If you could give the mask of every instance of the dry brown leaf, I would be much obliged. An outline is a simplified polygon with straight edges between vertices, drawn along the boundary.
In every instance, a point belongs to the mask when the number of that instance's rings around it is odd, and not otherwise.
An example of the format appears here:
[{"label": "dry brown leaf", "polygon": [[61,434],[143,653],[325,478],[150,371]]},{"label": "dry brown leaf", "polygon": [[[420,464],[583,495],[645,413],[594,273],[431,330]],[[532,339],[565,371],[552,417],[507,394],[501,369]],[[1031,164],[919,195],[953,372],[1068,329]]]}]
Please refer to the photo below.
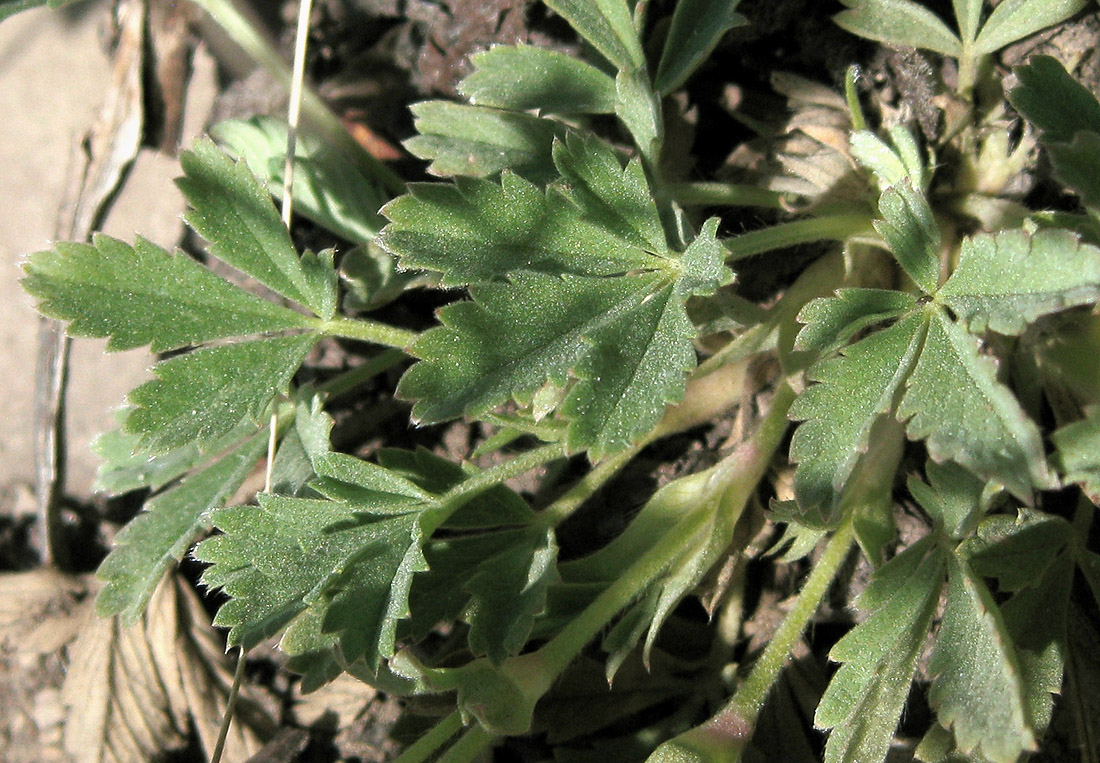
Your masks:
[{"label": "dry brown leaf", "polygon": [[0,574],[0,654],[46,654],[57,650],[74,639],[86,616],[86,609],[89,602],[87,582],[83,578],[66,575],[51,568],[43,568],[26,572]]},{"label": "dry brown leaf", "polygon": [[311,726],[331,720],[331,727],[335,729],[343,729],[355,722],[377,695],[376,690],[345,672],[332,681],[312,692],[298,696],[294,706],[295,719],[304,726]]},{"label": "dry brown leaf", "polygon": [[[116,619],[91,618],[71,649],[70,668],[61,693],[67,709],[64,745],[77,763],[120,763],[143,760],[186,744],[192,727],[197,730],[203,749],[209,754],[214,746],[232,680],[231,669],[198,598],[175,574],[162,581],[142,619],[133,628],[123,628]],[[234,724],[225,749],[225,760],[243,760],[261,748],[260,734],[266,734],[274,725],[259,708],[242,697],[241,721]]]}]

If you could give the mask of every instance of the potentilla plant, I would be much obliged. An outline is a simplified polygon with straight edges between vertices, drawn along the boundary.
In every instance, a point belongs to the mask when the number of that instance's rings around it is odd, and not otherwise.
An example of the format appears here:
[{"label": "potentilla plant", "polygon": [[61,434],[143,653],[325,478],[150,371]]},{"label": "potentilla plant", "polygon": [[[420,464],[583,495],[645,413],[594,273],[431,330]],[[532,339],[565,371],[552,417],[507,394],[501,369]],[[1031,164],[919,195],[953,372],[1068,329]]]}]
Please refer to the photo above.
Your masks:
[{"label": "potentilla plant", "polygon": [[[666,104],[741,18],[735,0],[678,0],[667,19],[626,0],[547,0],[586,43],[584,58],[521,44],[478,53],[460,90],[467,102],[429,101],[413,106],[418,135],[406,144],[443,181],[415,184],[380,209],[385,193],[318,139],[299,144],[299,210],[359,247],[345,256],[297,251],[272,202],[286,129],[269,119],[221,124],[214,132],[229,153],[204,139],[182,156],[189,225],[208,242],[208,254],[266,286],[280,301],[247,293],[184,254],[101,236],[31,256],[24,283],[45,314],[68,321],[73,336],[109,337],[109,348],[173,352],[130,397],[117,431],[100,439],[105,491],[152,490],[100,568],[99,614],[135,620],[163,576],[188,554],[207,565],[201,581],[229,597],[214,619],[244,649],[276,637],[308,689],[347,672],[393,695],[426,698],[449,710],[401,759],[471,760],[501,737],[539,733],[563,760],[610,752],[657,761],[740,760],[791,652],[854,547],[875,570],[852,606],[857,622],[828,653],[837,666],[813,715],[829,761],[885,760],[916,677],[936,715],[915,753],[920,759],[1012,761],[1040,747],[1060,690],[1079,685],[1071,625],[1091,603],[1072,594],[1079,578],[1100,602],[1100,558],[1088,541],[1100,485],[1100,402],[1095,304],[1100,297],[1100,103],[1051,58],[1025,64],[1008,99],[1028,123],[1008,127],[994,53],[1079,11],[1079,0],[1005,0],[987,13],[980,0],[953,2],[957,31],[910,0],[849,0],[837,23],[878,42],[929,50],[957,62],[954,98],[966,108],[936,145],[924,145],[903,125],[870,129],[849,79],[849,140],[834,151],[862,174],[861,198],[807,204],[807,216],[729,238],[722,218],[698,213],[734,201],[777,208],[781,197],[762,189],[667,180]],[[708,467],[664,483],[611,542],[578,559],[558,559],[559,526],[650,443],[724,417],[736,404],[760,410]],[[407,358],[412,360],[394,391],[418,425],[465,419],[493,429],[481,450],[504,454],[488,469],[427,453],[381,448],[368,461],[332,449],[326,403]],[[765,518],[783,527],[777,563],[812,560],[795,602],[764,650],[733,670],[747,561],[764,555],[756,533]],[[1032,167],[1039,144],[1081,212],[1029,210],[1002,196],[1006,162]],[[795,243],[836,242],[766,304],[751,304],[738,293],[738,270],[765,268]],[[319,386],[292,383],[311,349],[326,336],[354,339],[376,347],[361,366]],[[406,290],[429,286],[453,291],[434,328],[418,333],[364,316]],[[706,632],[713,658],[675,661],[659,638],[691,598],[701,600],[717,625]],[[591,468],[538,508],[508,486],[509,479],[581,453]],[[227,505],[275,436],[272,488],[242,505]],[[899,545],[894,522],[899,503],[924,518],[923,532]],[[1082,741],[1096,721],[1080,717]],[[789,487],[775,475],[793,464]]]}]

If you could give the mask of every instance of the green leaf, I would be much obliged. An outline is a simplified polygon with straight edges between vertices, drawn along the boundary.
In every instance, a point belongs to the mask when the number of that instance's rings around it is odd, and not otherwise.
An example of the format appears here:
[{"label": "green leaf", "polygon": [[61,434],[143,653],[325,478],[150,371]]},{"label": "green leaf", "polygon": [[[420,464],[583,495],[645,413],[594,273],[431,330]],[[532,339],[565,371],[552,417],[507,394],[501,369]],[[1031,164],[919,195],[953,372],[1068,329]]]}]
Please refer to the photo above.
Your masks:
[{"label": "green leaf", "polygon": [[1058,484],[1047,465],[1041,437],[1037,426],[1027,416],[1010,390],[998,381],[993,360],[980,354],[977,339],[948,318],[942,309],[931,309],[927,338],[898,410],[898,420],[908,420],[907,433],[911,439],[927,439],[928,454],[936,461],[954,460],[985,478],[997,480],[1023,501],[1030,500],[1033,488],[1048,489]]},{"label": "green leaf", "polygon": [[640,161],[636,159],[627,162],[625,168],[611,145],[589,133],[570,132],[563,141],[555,142],[553,153],[555,164],[562,176],[561,192],[576,205],[584,217],[600,221],[602,227],[630,245],[656,254],[668,255],[668,248],[655,201]]},{"label": "green leaf", "polygon": [[907,484],[911,494],[950,538],[959,538],[972,532],[986,507],[983,498],[985,482],[974,476],[972,472],[951,461],[940,463],[929,461],[925,464],[926,483],[914,477],[910,477]]},{"label": "green leaf", "polygon": [[859,332],[874,325],[897,317],[916,306],[916,297],[899,291],[878,289],[847,288],[837,290],[834,297],[817,298],[807,303],[797,315],[797,320],[804,325],[796,337],[794,350],[827,353],[846,343]]},{"label": "green leaf", "polygon": [[1013,107],[1044,133],[1044,140],[1055,142],[1069,142],[1077,132],[1100,132],[1100,104],[1092,92],[1067,73],[1059,61],[1049,56],[1038,55],[1030,58],[1027,64],[1014,68],[1020,84],[1009,92],[1008,98]]},{"label": "green leaf", "polygon": [[616,114],[629,131],[642,157],[652,163],[657,161],[663,132],[663,124],[659,97],[651,88],[648,77],[644,71],[624,71],[620,72],[616,79],[617,100],[616,105]]},{"label": "green leaf", "polygon": [[513,399],[526,406],[548,381],[560,388],[574,380],[558,409],[570,423],[566,439],[570,449],[589,449],[594,459],[628,446],[655,424],[667,404],[681,399],[685,372],[695,365],[694,330],[683,303],[689,295],[708,293],[729,278],[715,234],[717,221],[711,221],[682,256],[656,254],[622,239],[645,237],[653,231],[632,170],[618,171],[603,160],[580,162],[566,146],[559,153],[563,168],[578,181],[573,201],[554,188],[546,192],[507,172],[500,183],[466,180],[453,185],[420,185],[385,208],[393,223],[382,232],[382,245],[400,257],[404,266],[441,271],[444,285],[469,285],[472,301],[449,305],[439,313],[442,326],[424,333],[411,350],[421,360],[403,376],[398,394],[417,401],[412,412],[420,421],[435,422],[464,415],[476,417]]},{"label": "green leaf", "polygon": [[162,453],[197,441],[200,447],[207,446],[233,430],[245,419],[258,420],[275,396],[284,391],[317,339],[311,333],[296,336],[257,340],[201,349],[163,361],[153,368],[157,378],[140,386],[131,393],[129,399],[136,407],[127,418],[126,431],[141,435],[143,446],[151,454]]},{"label": "green leaf", "polygon": [[267,191],[250,171],[244,162],[234,162],[208,139],[197,141],[191,151],[181,152],[180,159],[185,174],[177,182],[192,208],[184,218],[206,240],[213,255],[285,297],[307,307],[317,315],[323,316],[333,297],[306,275],[293,244]]},{"label": "green leaf", "polygon": [[933,677],[929,698],[941,724],[953,729],[959,749],[966,754],[977,751],[995,763],[1013,763],[1023,751],[1035,749],[1036,741],[1029,722],[1019,661],[999,609],[985,585],[962,559],[951,555],[949,559],[948,591],[946,608],[931,658],[930,667]]},{"label": "green leaf", "polygon": [[1001,591],[1017,591],[1038,585],[1070,540],[1072,531],[1069,523],[1064,518],[1024,509],[1016,517],[1000,514],[988,518],[979,525],[975,535],[965,540],[960,549],[975,572],[987,578],[996,578]]},{"label": "green leaf", "polygon": [[475,105],[518,111],[536,110],[542,113],[565,114],[597,114],[614,113],[616,97],[615,82],[611,76],[572,56],[556,51],[525,45],[508,46],[500,45],[474,55],[471,60],[475,70],[458,84],[458,91]]},{"label": "green leaf", "polygon": [[58,243],[54,249],[32,255],[25,266],[24,288],[39,300],[39,310],[47,315],[70,322],[68,330],[73,336],[109,337],[107,350],[124,350],[148,344],[155,353],[217,339],[309,327],[310,319],[242,290],[219,277],[183,253],[172,254],[139,237],[134,247],[102,234],[96,234],[92,244]]},{"label": "green leaf", "polygon": [[625,0],[547,0],[546,5],[567,20],[578,33],[620,70],[644,69],[646,63],[644,53],[634,28],[630,10]]},{"label": "green leaf", "polygon": [[881,191],[885,190],[902,182],[908,175],[907,169],[898,152],[872,131],[868,130],[859,130],[852,133],[849,142],[851,155],[858,163],[872,172]]},{"label": "green leaf", "polygon": [[574,205],[552,189],[548,194],[516,175],[505,172],[499,185],[490,181],[461,179],[455,184],[411,184],[410,193],[388,204],[383,211],[392,223],[382,231],[380,242],[387,250],[400,257],[403,267],[433,270],[443,274],[443,286],[462,286],[501,278],[526,270],[556,275],[608,276],[660,267],[663,261],[621,240],[604,226],[604,221],[584,219]]},{"label": "green leaf", "polygon": [[210,527],[210,513],[230,499],[253,469],[266,450],[267,437],[260,433],[207,468],[192,475],[147,502],[142,513],[127,524],[116,537],[113,549],[98,568],[97,575],[105,584],[97,599],[96,608],[100,616],[121,615],[125,623],[133,624],[144,610],[154,590],[166,572],[182,559],[200,533]]},{"label": "green leaf", "polygon": [[554,139],[564,133],[565,126],[550,120],[526,114],[442,101],[427,101],[412,105],[418,135],[404,142],[404,146],[416,157],[430,161],[429,172],[442,176],[488,177],[507,169],[538,183],[545,183],[557,176],[551,157],[551,149]]},{"label": "green leaf", "polygon": [[848,9],[834,16],[835,22],[848,32],[892,46],[903,46],[931,50],[957,59],[962,53],[962,43],[940,18],[923,6],[908,0],[841,0]]},{"label": "green leaf", "polygon": [[535,616],[545,609],[547,589],[557,578],[556,562],[557,548],[552,528],[541,532],[536,529],[524,533],[504,550],[493,556],[483,559],[465,586],[472,598],[465,617],[470,624],[469,643],[474,655],[486,655],[497,665],[506,658],[519,653],[530,636]]},{"label": "green leaf", "polygon": [[897,185],[885,190],[879,198],[879,209],[885,220],[875,221],[874,226],[889,246],[899,263],[912,280],[926,293],[933,293],[939,284],[939,257],[940,235],[935,218],[923,193],[913,188],[908,180],[904,180]]},{"label": "green leaf", "polygon": [[1095,502],[1100,499],[1100,407],[1091,406],[1086,409],[1086,419],[1066,425],[1053,433],[1052,438],[1057,449],[1066,482],[1079,484],[1087,495]]},{"label": "green leaf", "polygon": [[678,0],[662,52],[654,82],[654,88],[663,95],[668,95],[682,85],[691,74],[712,52],[723,35],[729,30],[748,23],[743,16],[734,11],[741,0]]},{"label": "green leaf", "polygon": [[372,668],[394,653],[397,622],[408,615],[408,595],[414,574],[427,569],[421,549],[423,512],[434,504],[407,499],[407,513],[395,513],[389,505],[384,516],[375,515],[372,506],[260,494],[258,506],[236,507],[215,512],[214,523],[224,534],[200,543],[194,554],[197,559],[212,565],[203,573],[203,584],[222,589],[233,598],[219,609],[214,624],[230,628],[229,642],[250,647],[273,635],[312,605],[323,610],[322,632],[338,636],[341,653],[348,663],[363,658]]},{"label": "green leaf", "polygon": [[[373,239],[385,221],[377,212],[388,198],[381,187],[324,141],[309,132],[299,132],[296,139],[293,192],[294,212],[354,243],[365,244]],[[258,116],[247,120],[226,120],[215,125],[210,133],[233,154],[246,162],[252,172],[277,199],[282,197],[287,141],[287,125],[281,121],[267,116]]]},{"label": "green leaf", "polygon": [[873,761],[885,758],[909,693],[910,685],[935,612],[944,580],[944,561],[931,542],[918,542],[877,570],[858,606],[869,613],[868,618],[846,634],[831,650],[830,658],[843,664],[833,677],[817,708],[814,721],[816,728],[832,729],[826,746],[825,761]]},{"label": "green leaf", "polygon": [[1060,23],[1076,13],[1086,6],[1086,0],[1045,0],[1037,3],[1032,0],[1005,0],[996,6],[983,26],[974,46],[975,55],[991,54],[1013,43],[1050,26]]},{"label": "green leaf", "polygon": [[845,485],[863,454],[867,452],[871,430],[879,417],[892,411],[899,391],[914,362],[924,335],[923,322],[919,315],[912,315],[846,348],[839,357],[829,359],[811,368],[810,378],[818,382],[808,387],[791,408],[790,418],[803,421],[793,435],[789,457],[798,464],[794,479],[794,489],[800,505],[805,508],[820,506],[828,513],[834,508]]},{"label": "green leaf", "polygon": [[945,305],[976,334],[990,330],[1007,335],[1019,335],[1039,317],[1074,306],[1095,303],[1100,297],[1100,249],[1081,243],[1076,236],[1057,229],[1043,229],[1032,236],[1021,230],[976,235],[963,241],[957,268],[936,295],[936,300]]},{"label": "green leaf", "polygon": [[1096,174],[1100,169],[1100,159],[1097,154],[1100,150],[1100,135],[1095,132],[1078,132],[1070,143],[1050,143],[1046,146],[1056,178],[1078,195],[1085,206],[1095,208],[1100,206],[1100,182]]},{"label": "green leaf", "polygon": [[126,422],[133,409],[126,407],[117,412],[115,418],[120,428],[100,434],[92,444],[93,451],[104,460],[98,472],[94,489],[112,495],[119,495],[142,487],[156,491],[184,474],[207,459],[211,453],[223,452],[255,432],[255,422],[247,421],[221,439],[202,449],[194,441],[159,455],[151,455],[143,448],[142,437],[128,432]]}]

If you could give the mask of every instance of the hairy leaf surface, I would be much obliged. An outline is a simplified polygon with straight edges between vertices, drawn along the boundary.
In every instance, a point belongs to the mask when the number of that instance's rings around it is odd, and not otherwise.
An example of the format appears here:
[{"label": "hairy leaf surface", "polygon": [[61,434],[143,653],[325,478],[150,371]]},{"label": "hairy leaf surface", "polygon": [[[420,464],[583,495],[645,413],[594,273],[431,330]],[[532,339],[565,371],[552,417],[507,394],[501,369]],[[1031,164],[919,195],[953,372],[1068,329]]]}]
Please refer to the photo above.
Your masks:
[{"label": "hairy leaf surface", "polygon": [[874,222],[876,229],[890,247],[899,263],[912,280],[926,293],[933,293],[938,286],[940,234],[931,209],[923,193],[914,189],[907,180],[887,189],[880,195],[879,208],[885,220]]},{"label": "hairy leaf surface", "polygon": [[1052,436],[1057,449],[1066,481],[1079,484],[1088,496],[1095,501],[1100,499],[1100,408],[1094,406],[1086,409],[1086,419],[1069,424],[1057,430]]},{"label": "hairy leaf surface", "polygon": [[977,235],[963,241],[957,268],[936,295],[937,300],[948,307],[976,334],[990,330],[1007,335],[1019,335],[1033,321],[1044,315],[1077,305],[1095,303],[1100,297],[1100,249],[1081,243],[1078,238],[1062,230],[1044,229],[1031,236],[1022,230],[1003,231],[993,235]]},{"label": "hairy leaf surface", "polygon": [[1062,64],[1055,58],[1040,55],[1030,57],[1028,63],[1015,69],[1020,84],[1008,93],[1008,99],[1015,109],[1043,132],[1044,141],[1069,142],[1077,132],[1100,132],[1100,102],[1088,89],[1067,73]]},{"label": "hairy leaf surface", "polygon": [[203,583],[220,588],[234,598],[220,608],[214,624],[230,627],[230,642],[250,646],[275,634],[313,604],[323,608],[323,631],[337,635],[347,662],[364,657],[374,668],[382,658],[393,655],[397,621],[408,615],[407,598],[414,574],[425,569],[420,524],[423,510],[431,506],[408,498],[406,513],[396,513],[390,505],[382,515],[374,514],[370,505],[352,505],[335,501],[292,498],[261,494],[259,507],[248,506],[225,509],[214,514],[214,523],[224,534],[201,543],[194,554],[198,560],[213,564],[203,574]]},{"label": "hairy leaf surface", "polygon": [[923,6],[910,0],[842,0],[847,9],[834,17],[837,24],[851,33],[889,45],[926,49],[957,58],[962,53],[962,43],[938,16]]},{"label": "hairy leaf surface", "polygon": [[928,333],[923,349],[908,382],[908,391],[899,405],[898,418],[908,420],[907,431],[911,439],[926,439],[930,456],[936,461],[955,460],[986,479],[996,479],[1023,500],[1029,500],[1034,487],[1051,488],[1057,483],[1047,465],[1040,434],[1034,422],[1029,419],[1010,390],[998,381],[992,359],[980,355],[976,338],[948,318],[942,309],[933,309],[930,314]]},{"label": "hairy leaf surface", "polygon": [[429,172],[442,176],[488,177],[508,169],[535,182],[546,183],[557,175],[551,156],[551,147],[554,139],[564,133],[564,125],[528,114],[443,101],[426,101],[411,106],[418,134],[403,143],[414,156],[430,161]]},{"label": "hairy leaf surface", "polygon": [[154,590],[166,571],[182,559],[201,532],[210,527],[210,513],[230,499],[252,470],[266,449],[266,437],[261,433],[205,469],[190,476],[147,502],[142,512],[125,526],[116,537],[112,551],[100,565],[96,575],[106,584],[97,598],[97,610],[102,616],[120,614],[126,623],[133,624],[144,610]]},{"label": "hairy leaf surface", "polygon": [[74,336],[108,337],[108,350],[124,350],[148,344],[155,353],[218,339],[309,327],[309,320],[304,316],[253,295],[225,281],[183,253],[171,254],[139,236],[134,247],[106,235],[96,234],[92,244],[58,243],[54,249],[33,254],[25,266],[24,288],[39,300],[39,309],[47,315],[70,322],[68,332]]},{"label": "hairy leaf surface", "polygon": [[501,45],[473,56],[471,61],[475,68],[458,86],[459,92],[475,105],[520,111],[536,110],[556,114],[613,113],[615,109],[615,82],[611,76],[588,64],[564,53],[528,45],[507,46]]},{"label": "hairy leaf surface", "polygon": [[815,726],[831,730],[826,748],[825,761],[873,761],[885,758],[907,698],[913,675],[932,620],[944,581],[944,562],[932,543],[918,542],[879,569],[859,603],[860,609],[871,610],[869,617],[844,636],[831,650],[830,658],[843,664],[833,677],[816,711]]},{"label": "hairy leaf surface", "polygon": [[1047,0],[1041,3],[1035,3],[1030,0],[1005,0],[996,6],[982,27],[974,46],[975,53],[979,55],[991,54],[1013,43],[1048,27],[1062,22],[1082,9],[1086,4],[1086,0]]},{"label": "hairy leaf surface", "polygon": [[690,295],[710,293],[729,277],[716,236],[718,220],[711,220],[683,254],[669,253],[638,165],[623,167],[609,146],[578,139],[560,143],[554,156],[568,185],[545,192],[507,172],[500,183],[468,179],[453,185],[421,185],[385,209],[392,222],[382,234],[383,245],[402,258],[403,265],[442,272],[444,284],[469,286],[472,301],[455,303],[440,311],[441,326],[424,334],[411,350],[420,360],[402,379],[398,394],[416,401],[412,415],[426,422],[481,415],[513,398],[526,406],[547,382],[568,390],[558,409],[569,422],[566,441],[572,450],[589,449],[595,458],[628,446],[655,423],[667,404],[681,399],[685,374],[695,363],[692,326],[684,304]]},{"label": "hairy leaf surface", "polygon": [[984,509],[982,497],[985,486],[984,481],[974,476],[972,472],[951,461],[940,463],[929,461],[925,464],[926,483],[914,477],[907,482],[910,492],[917,501],[950,538],[960,538],[972,532]]},{"label": "hairy leaf surface", "polygon": [[333,303],[334,283],[312,278],[307,274],[267,190],[257,180],[243,161],[235,163],[209,140],[197,141],[190,151],[181,152],[180,158],[185,174],[177,182],[192,208],[184,218],[206,240],[213,255],[285,297],[307,307],[321,317],[332,317],[326,314]]},{"label": "hairy leaf surface", "polygon": [[1013,763],[1024,750],[1035,749],[1035,738],[1029,722],[1020,667],[1013,644],[997,605],[984,583],[961,558],[950,556],[947,605],[930,662],[933,679],[929,697],[941,723],[953,730],[959,749],[967,754],[977,751],[996,763]]},{"label": "hairy leaf surface", "polygon": [[871,429],[880,416],[891,413],[898,392],[910,371],[920,348],[924,333],[922,316],[914,314],[846,348],[839,357],[826,360],[811,369],[810,375],[817,383],[809,386],[791,408],[790,417],[803,422],[794,433],[789,456],[799,464],[795,474],[795,493],[803,507],[821,506],[828,512],[836,503],[844,486],[860,458],[867,450]]},{"label": "hairy leaf surface", "polygon": [[165,452],[197,441],[202,448],[234,430],[245,419],[257,420],[277,394],[284,390],[316,341],[311,333],[296,336],[257,340],[201,349],[163,361],[153,368],[157,378],[140,386],[130,394],[130,400],[136,407],[129,415],[125,424],[127,431],[141,435],[144,445],[150,453]]}]

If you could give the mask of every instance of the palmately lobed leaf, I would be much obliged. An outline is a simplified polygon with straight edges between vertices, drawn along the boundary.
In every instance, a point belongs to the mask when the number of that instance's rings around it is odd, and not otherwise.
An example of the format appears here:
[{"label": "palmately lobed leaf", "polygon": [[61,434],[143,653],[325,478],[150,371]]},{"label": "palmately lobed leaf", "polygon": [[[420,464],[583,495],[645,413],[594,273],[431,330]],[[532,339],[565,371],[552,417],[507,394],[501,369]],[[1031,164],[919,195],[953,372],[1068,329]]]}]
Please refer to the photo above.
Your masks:
[{"label": "palmately lobed leaf", "polygon": [[1048,467],[1040,433],[1035,423],[1029,419],[1012,392],[998,380],[993,360],[980,354],[977,339],[948,317],[942,308],[931,308],[926,339],[898,409],[898,420],[907,421],[907,434],[912,439],[926,439],[929,455],[936,461],[955,460],[983,478],[997,480],[1021,500],[1029,501],[1034,488],[1051,489],[1058,483]]},{"label": "palmately lobed leaf", "polygon": [[1033,234],[1018,230],[978,235],[964,240],[956,269],[936,295],[936,300],[945,305],[976,334],[989,330],[1006,335],[1020,335],[1031,322],[1045,315],[1071,307],[1095,303],[1100,297],[1100,248],[1082,243],[1075,235],[1056,229],[1045,229]]},{"label": "palmately lobed leaf", "polygon": [[795,493],[802,508],[822,507],[827,515],[835,506],[860,457],[867,452],[871,430],[879,417],[892,414],[899,391],[913,366],[924,336],[924,322],[921,315],[913,314],[902,319],[887,329],[874,333],[845,349],[840,356],[826,360],[811,368],[810,378],[816,382],[807,388],[791,408],[790,417],[803,422],[794,433],[790,448],[790,459],[798,463],[794,478]]},{"label": "palmately lobed leaf", "polygon": [[219,339],[305,328],[310,325],[308,318],[249,293],[225,281],[183,253],[172,254],[139,236],[134,246],[98,233],[90,244],[58,243],[54,249],[33,254],[25,265],[24,288],[39,300],[39,309],[45,314],[71,323],[67,329],[72,336],[108,337],[108,350],[125,350],[148,344],[155,353]]}]

